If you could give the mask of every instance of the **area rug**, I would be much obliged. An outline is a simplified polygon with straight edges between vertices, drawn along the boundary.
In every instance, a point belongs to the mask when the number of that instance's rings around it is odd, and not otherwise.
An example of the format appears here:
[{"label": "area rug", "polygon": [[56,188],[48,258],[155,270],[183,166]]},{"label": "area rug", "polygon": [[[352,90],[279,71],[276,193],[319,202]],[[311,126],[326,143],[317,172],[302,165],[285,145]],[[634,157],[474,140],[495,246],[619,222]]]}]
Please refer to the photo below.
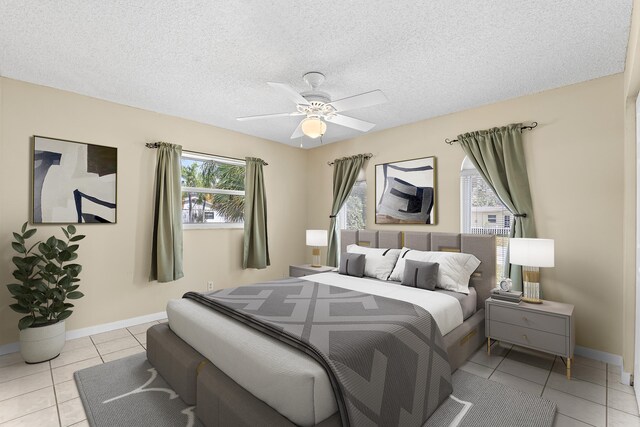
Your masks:
[{"label": "area rug", "polygon": [[74,376],[90,427],[130,427],[134,426],[173,427],[179,426],[192,427],[204,427],[195,416],[195,407],[186,405],[149,363],[145,352],[75,372]]},{"label": "area rug", "polygon": [[[137,426],[172,427],[176,426],[197,427],[203,426],[195,416],[194,407],[186,405],[148,362],[144,353],[78,371],[74,375],[90,426],[95,427],[124,427]],[[459,370],[453,376],[453,394],[436,410],[424,427],[476,427],[481,426],[504,427],[552,427],[557,405],[547,400]]]},{"label": "area rug", "polygon": [[453,392],[434,413],[426,423],[425,427],[457,426],[462,427],[476,427],[480,426],[503,427],[552,427],[556,411],[556,404],[548,400],[521,391],[490,380],[485,379],[458,369],[452,376]]}]

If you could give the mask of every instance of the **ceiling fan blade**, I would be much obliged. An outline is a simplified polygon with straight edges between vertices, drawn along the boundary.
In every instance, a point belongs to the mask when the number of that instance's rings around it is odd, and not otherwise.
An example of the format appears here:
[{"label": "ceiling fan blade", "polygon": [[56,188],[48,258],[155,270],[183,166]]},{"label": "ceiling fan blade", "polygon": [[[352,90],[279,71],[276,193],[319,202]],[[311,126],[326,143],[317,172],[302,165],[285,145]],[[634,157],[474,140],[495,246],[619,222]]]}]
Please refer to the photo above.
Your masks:
[{"label": "ceiling fan blade", "polygon": [[372,91],[353,96],[330,102],[330,103],[338,112],[367,107],[388,102],[387,98],[382,91],[378,90]]},{"label": "ceiling fan blade", "polygon": [[268,82],[267,84],[273,88],[277,89],[288,97],[295,103],[301,105],[309,105],[309,102],[292,87],[286,83],[282,83]]},{"label": "ceiling fan blade", "polygon": [[328,116],[326,120],[330,123],[334,123],[346,127],[358,130],[362,132],[366,132],[372,129],[376,124],[365,121],[351,117],[338,114],[329,118]]},{"label": "ceiling fan blade", "polygon": [[302,129],[302,121],[303,123],[302,119],[292,134],[290,138],[290,139],[294,139],[302,137],[304,135]]},{"label": "ceiling fan blade", "polygon": [[297,112],[294,112],[290,113],[279,113],[273,114],[259,115],[240,117],[236,118],[236,120],[241,121],[245,121],[261,119],[265,119],[282,117],[299,116],[304,115],[304,113]]}]

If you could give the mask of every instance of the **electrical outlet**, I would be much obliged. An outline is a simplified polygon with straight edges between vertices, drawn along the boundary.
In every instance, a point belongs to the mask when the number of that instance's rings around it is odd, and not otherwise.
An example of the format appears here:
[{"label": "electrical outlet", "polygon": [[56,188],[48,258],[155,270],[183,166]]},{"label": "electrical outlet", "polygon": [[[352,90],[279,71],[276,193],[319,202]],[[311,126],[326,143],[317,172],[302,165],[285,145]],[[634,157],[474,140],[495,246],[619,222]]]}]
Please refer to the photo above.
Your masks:
[{"label": "electrical outlet", "polygon": [[214,289],[214,282],[212,281],[208,281],[207,284],[207,291],[213,291]]}]

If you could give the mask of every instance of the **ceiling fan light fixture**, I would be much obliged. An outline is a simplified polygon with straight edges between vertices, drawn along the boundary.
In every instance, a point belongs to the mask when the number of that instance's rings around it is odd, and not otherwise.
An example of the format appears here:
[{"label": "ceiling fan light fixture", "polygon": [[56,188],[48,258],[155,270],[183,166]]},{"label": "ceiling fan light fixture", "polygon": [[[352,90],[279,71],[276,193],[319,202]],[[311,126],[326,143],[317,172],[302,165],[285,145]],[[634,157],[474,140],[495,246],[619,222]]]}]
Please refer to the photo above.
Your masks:
[{"label": "ceiling fan light fixture", "polygon": [[326,123],[317,117],[310,117],[304,119],[301,124],[301,129],[304,134],[309,137],[314,139],[323,136],[326,131],[327,127]]}]

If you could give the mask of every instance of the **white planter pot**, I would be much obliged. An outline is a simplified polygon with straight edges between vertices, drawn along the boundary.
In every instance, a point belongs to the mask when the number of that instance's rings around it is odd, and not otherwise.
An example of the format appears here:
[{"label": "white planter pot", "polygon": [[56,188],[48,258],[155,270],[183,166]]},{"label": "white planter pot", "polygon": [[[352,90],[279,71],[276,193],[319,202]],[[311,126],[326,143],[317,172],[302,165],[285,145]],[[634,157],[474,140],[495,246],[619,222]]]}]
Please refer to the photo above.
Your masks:
[{"label": "white planter pot", "polygon": [[65,322],[62,321],[48,326],[28,328],[20,331],[20,351],[22,356],[27,363],[37,363],[51,360],[59,355],[65,343]]}]

